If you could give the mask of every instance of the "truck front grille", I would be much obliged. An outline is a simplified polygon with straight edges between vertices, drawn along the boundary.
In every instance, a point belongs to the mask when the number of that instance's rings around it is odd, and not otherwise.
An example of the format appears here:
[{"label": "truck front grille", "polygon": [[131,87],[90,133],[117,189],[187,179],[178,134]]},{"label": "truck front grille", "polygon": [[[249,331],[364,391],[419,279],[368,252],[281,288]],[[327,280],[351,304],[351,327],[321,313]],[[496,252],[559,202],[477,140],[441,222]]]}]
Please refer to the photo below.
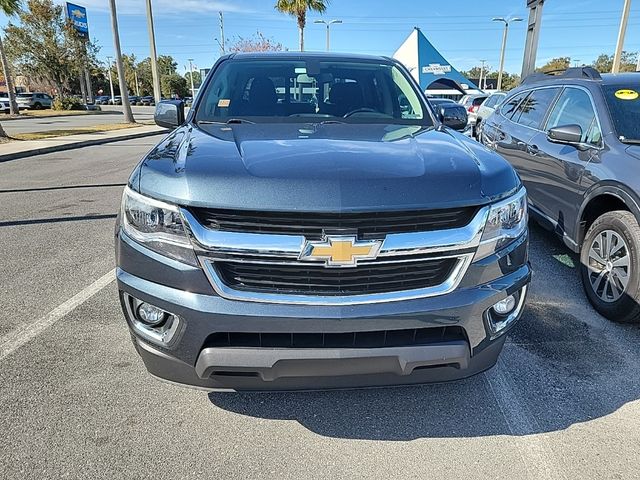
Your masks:
[{"label": "truck front grille", "polygon": [[464,329],[458,326],[448,326],[446,327],[439,327],[393,330],[368,331],[340,333],[273,333],[251,332],[217,332],[209,336],[206,340],[203,348],[226,347],[299,348],[374,348],[431,345],[435,343],[466,340]]},{"label": "truck front grille", "polygon": [[223,261],[215,260],[214,267],[224,283],[235,290],[279,294],[328,296],[361,295],[418,289],[436,286],[441,284],[450,277],[453,270],[458,262],[458,258],[418,258],[396,263],[372,263],[362,264],[355,268],[326,268],[322,265],[316,265],[301,263],[288,264],[264,262],[260,263]]},{"label": "truck front grille", "polygon": [[324,233],[335,231],[349,231],[355,233],[362,239],[384,238],[385,235],[412,232],[423,232],[456,228],[467,225],[477,213],[480,207],[472,206],[459,208],[432,210],[376,212],[341,213],[248,211],[200,208],[190,208],[192,213],[204,227],[217,230],[235,232],[292,235],[301,235],[310,240],[320,240]]}]

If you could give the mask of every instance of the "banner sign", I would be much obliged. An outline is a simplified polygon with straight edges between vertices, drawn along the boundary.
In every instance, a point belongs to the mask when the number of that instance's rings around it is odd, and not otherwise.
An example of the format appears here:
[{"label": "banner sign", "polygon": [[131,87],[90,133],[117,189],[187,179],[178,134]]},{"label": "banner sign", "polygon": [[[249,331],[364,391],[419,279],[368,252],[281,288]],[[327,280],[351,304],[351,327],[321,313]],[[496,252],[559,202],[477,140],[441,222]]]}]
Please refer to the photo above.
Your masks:
[{"label": "banner sign", "polygon": [[444,75],[447,73],[451,72],[451,65],[444,65],[433,63],[422,67],[422,73],[430,73],[436,75]]},{"label": "banner sign", "polygon": [[86,8],[78,5],[67,2],[66,7],[67,16],[72,23],[74,28],[79,36],[83,38],[88,38],[89,36]]}]

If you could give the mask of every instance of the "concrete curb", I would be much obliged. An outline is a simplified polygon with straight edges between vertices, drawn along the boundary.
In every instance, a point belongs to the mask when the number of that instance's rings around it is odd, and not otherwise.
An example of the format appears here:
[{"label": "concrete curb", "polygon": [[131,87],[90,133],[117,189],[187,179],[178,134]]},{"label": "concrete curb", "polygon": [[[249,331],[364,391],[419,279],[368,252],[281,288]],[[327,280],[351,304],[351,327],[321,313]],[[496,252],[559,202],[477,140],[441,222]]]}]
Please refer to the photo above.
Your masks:
[{"label": "concrete curb", "polygon": [[80,141],[76,142],[37,148],[9,154],[0,155],[0,163],[42,154],[50,153],[69,150],[114,142],[129,140],[157,135],[166,135],[169,131],[163,130],[155,130],[143,132],[133,133],[126,135]]}]

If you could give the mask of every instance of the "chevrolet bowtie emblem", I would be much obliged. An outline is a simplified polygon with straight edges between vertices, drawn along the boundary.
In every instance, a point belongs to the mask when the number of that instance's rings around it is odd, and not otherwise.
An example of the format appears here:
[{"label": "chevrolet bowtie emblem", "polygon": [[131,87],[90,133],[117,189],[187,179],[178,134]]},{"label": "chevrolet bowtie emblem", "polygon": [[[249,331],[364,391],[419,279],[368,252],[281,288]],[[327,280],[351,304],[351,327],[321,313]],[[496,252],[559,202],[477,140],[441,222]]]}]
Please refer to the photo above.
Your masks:
[{"label": "chevrolet bowtie emblem", "polygon": [[355,267],[359,259],[374,259],[378,254],[382,245],[382,240],[368,241],[358,241],[355,236],[331,236],[326,236],[325,240],[315,242],[311,241],[307,241],[299,258],[302,261],[322,261],[327,266]]}]

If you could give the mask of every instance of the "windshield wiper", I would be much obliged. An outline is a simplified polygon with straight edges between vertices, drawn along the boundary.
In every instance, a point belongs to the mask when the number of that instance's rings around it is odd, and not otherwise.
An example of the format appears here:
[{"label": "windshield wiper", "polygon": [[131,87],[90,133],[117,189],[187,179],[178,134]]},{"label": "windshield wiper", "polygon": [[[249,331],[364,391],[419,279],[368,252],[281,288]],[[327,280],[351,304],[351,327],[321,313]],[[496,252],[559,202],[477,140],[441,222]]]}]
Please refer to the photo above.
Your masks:
[{"label": "windshield wiper", "polygon": [[229,124],[240,124],[245,123],[250,124],[254,124],[256,123],[245,119],[239,118],[230,118],[224,123]]},{"label": "windshield wiper", "polygon": [[640,139],[634,139],[620,138],[618,139],[622,142],[621,143],[633,145],[640,145]]},{"label": "windshield wiper", "polygon": [[241,123],[250,124],[254,124],[256,123],[245,119],[237,118],[231,118],[225,121],[203,120],[197,120],[198,125],[199,124],[221,124],[219,125],[228,124],[243,124]]}]

